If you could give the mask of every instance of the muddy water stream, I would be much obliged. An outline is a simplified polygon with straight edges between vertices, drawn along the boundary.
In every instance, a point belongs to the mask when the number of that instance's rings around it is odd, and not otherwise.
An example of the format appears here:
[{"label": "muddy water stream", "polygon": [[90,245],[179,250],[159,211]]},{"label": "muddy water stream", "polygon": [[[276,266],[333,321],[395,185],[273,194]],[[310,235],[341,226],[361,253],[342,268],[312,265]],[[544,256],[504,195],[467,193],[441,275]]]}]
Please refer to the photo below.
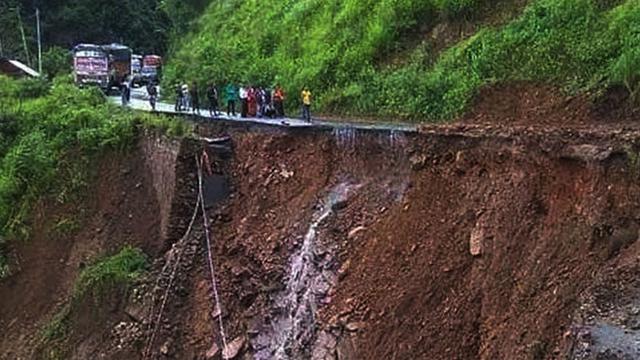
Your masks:
[{"label": "muddy water stream", "polygon": [[315,318],[318,306],[327,299],[327,295],[331,287],[335,284],[337,275],[331,268],[335,255],[336,246],[318,244],[319,227],[332,215],[339,204],[344,203],[352,192],[357,190],[358,186],[347,183],[342,183],[333,188],[314,215],[301,245],[292,256],[290,262],[289,276],[285,290],[275,298],[275,310],[271,320],[254,340],[252,344],[255,350],[254,359],[259,360],[282,359],[303,359],[310,358],[314,350],[314,344],[318,334]]}]

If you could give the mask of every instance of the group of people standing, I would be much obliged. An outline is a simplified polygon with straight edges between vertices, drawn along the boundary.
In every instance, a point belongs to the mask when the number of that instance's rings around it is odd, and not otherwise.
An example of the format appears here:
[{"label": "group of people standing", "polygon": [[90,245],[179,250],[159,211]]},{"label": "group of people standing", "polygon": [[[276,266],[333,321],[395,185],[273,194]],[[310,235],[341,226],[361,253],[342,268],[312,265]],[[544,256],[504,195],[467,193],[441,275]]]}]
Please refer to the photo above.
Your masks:
[{"label": "group of people standing", "polygon": [[[284,118],[286,94],[280,85],[276,85],[273,89],[257,86],[237,86],[231,83],[225,86],[220,94],[216,85],[212,83],[206,89],[206,97],[208,101],[210,116],[218,116],[220,112],[221,98],[225,102],[222,104],[226,109],[227,116],[237,116],[236,107],[239,101],[240,106],[239,113],[242,118],[252,117],[265,118]],[[197,83],[193,82],[190,86],[186,84],[177,85],[175,90],[176,99],[175,112],[185,111],[200,115],[200,94]],[[311,121],[310,111],[311,103],[311,93],[306,86],[301,95],[303,105],[302,112],[302,118],[306,121]]]}]

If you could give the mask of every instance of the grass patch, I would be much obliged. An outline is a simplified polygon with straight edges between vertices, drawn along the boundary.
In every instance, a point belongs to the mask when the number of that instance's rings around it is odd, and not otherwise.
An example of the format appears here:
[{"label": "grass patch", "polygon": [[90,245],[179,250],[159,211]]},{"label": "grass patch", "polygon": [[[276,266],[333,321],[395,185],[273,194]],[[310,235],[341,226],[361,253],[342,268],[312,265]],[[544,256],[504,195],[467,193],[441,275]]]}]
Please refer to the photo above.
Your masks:
[{"label": "grass patch", "polygon": [[144,273],[147,266],[147,259],[141,250],[130,247],[124,247],[121,251],[112,256],[103,258],[82,271],[77,279],[73,290],[71,299],[43,328],[40,333],[39,349],[46,359],[54,360],[67,358],[69,350],[65,343],[71,335],[72,327],[72,312],[77,308],[79,303],[89,298],[95,302],[95,306],[99,307],[102,295],[117,288],[127,288]]},{"label": "grass patch", "polygon": [[[465,111],[480,87],[498,82],[527,81],[552,84],[572,93],[597,93],[614,84],[624,85],[636,100],[640,97],[640,10],[636,0],[616,1],[592,0],[533,0],[519,17],[500,27],[486,27],[440,54],[434,62],[431,48],[420,43],[402,64],[379,66],[377,60],[403,47],[403,36],[420,28],[432,27],[444,18],[456,18],[476,12],[481,1],[459,0],[306,1],[292,0],[284,4],[272,1],[234,1],[210,4],[192,35],[180,39],[165,72],[165,85],[172,89],[175,82],[197,80],[203,85],[211,81],[222,84],[228,81],[270,85],[279,81],[289,92],[290,110],[298,109],[300,89],[306,85],[313,89],[317,108],[325,112],[372,115],[415,120],[440,121],[454,118]],[[246,32],[247,28],[267,29],[263,31]]]},{"label": "grass patch", "polygon": [[58,220],[54,226],[54,230],[57,234],[62,235],[67,235],[71,234],[80,229],[80,225],[76,219],[67,218],[63,218]]},{"label": "grass patch", "polygon": [[9,275],[9,265],[7,260],[4,254],[0,253],[0,279],[1,279]]},{"label": "grass patch", "polygon": [[130,247],[124,247],[118,254],[105,258],[86,268],[82,271],[78,279],[74,288],[72,297],[75,301],[81,299],[90,294],[96,296],[100,295],[116,286],[128,285],[133,281],[139,278],[146,268],[147,262],[145,255],[141,250]]},{"label": "grass patch", "polygon": [[66,339],[68,335],[69,331],[69,321],[70,307],[67,303],[58,313],[56,313],[52,319],[43,329],[41,335],[43,341],[48,342],[53,342],[62,341]]},{"label": "grass patch", "polygon": [[183,137],[192,133],[192,127],[188,122],[180,120],[179,118],[155,114],[138,114],[137,120],[141,123],[143,127],[173,137]]}]

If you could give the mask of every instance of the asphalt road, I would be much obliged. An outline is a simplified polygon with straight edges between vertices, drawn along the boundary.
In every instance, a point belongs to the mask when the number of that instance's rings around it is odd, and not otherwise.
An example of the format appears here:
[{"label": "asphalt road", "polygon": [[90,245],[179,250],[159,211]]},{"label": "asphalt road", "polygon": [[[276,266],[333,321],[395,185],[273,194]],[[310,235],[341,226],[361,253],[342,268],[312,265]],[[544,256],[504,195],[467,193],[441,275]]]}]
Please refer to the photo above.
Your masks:
[{"label": "asphalt road", "polygon": [[[304,121],[296,118],[271,119],[265,118],[242,118],[239,116],[229,116],[225,113],[221,113],[215,117],[210,116],[208,110],[202,110],[197,116],[203,119],[233,121],[283,127],[295,127],[299,128],[308,127],[325,127],[340,129],[344,128],[368,130],[383,130],[407,132],[417,132],[417,126],[412,124],[393,123],[333,121],[326,119],[322,119],[314,120],[310,123]],[[141,111],[151,111],[151,107],[147,99],[146,88],[133,88],[132,93],[131,100],[128,106],[133,109]],[[173,104],[159,101],[156,105],[156,111],[160,113],[179,115],[196,115],[189,112],[176,112]],[[113,96],[109,99],[114,103],[121,104],[121,98],[118,96]]]}]

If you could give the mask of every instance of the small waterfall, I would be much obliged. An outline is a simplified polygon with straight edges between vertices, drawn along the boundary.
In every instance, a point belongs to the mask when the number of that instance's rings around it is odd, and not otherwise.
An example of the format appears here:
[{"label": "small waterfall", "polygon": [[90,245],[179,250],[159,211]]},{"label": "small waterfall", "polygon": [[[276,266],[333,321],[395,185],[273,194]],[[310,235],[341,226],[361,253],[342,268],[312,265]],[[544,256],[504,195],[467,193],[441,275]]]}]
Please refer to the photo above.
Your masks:
[{"label": "small waterfall", "polygon": [[393,154],[398,155],[402,154],[408,142],[406,135],[403,131],[395,130],[390,130],[385,132],[381,132],[378,136],[378,143],[383,147],[389,152]]},{"label": "small waterfall", "polygon": [[316,250],[316,239],[318,232],[318,228],[327,218],[333,214],[335,206],[346,201],[350,192],[357,187],[346,183],[342,183],[334,188],[313,216],[312,221],[306,233],[301,247],[291,257],[289,276],[286,288],[276,302],[280,311],[274,316],[267,328],[258,335],[252,345],[256,351],[253,359],[260,360],[270,360],[301,359],[308,358],[316,335],[315,317],[318,306],[325,297],[336,279],[336,275],[327,269],[332,257],[331,255],[319,256]]},{"label": "small waterfall", "polygon": [[335,139],[337,144],[339,147],[348,148],[354,147],[356,144],[356,139],[357,133],[356,129],[349,127],[345,127],[341,128],[335,128],[333,131],[333,135]]},{"label": "small waterfall", "polygon": [[407,140],[404,132],[396,130],[390,130],[390,131],[388,135],[388,144],[392,147],[396,148],[397,147],[403,147],[407,144]]}]

